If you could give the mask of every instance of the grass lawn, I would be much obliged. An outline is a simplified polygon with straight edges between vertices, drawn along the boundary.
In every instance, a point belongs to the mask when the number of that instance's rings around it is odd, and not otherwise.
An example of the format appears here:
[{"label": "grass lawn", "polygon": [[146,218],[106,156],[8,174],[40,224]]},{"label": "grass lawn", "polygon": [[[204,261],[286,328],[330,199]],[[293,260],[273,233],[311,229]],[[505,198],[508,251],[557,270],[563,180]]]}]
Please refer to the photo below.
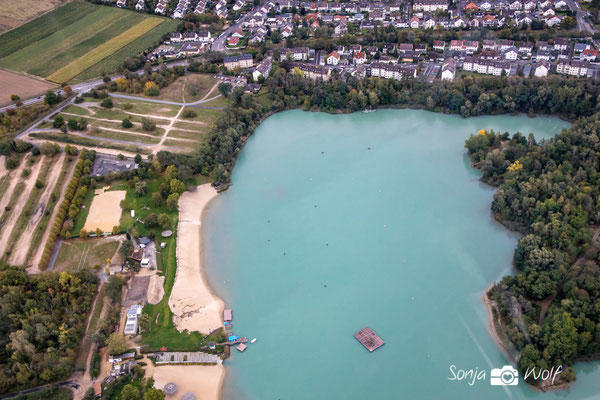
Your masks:
[{"label": "grass lawn", "polygon": [[63,110],[65,111],[63,112],[74,114],[85,116],[91,115],[91,113],[86,109],[85,108],[73,105],[72,105]]},{"label": "grass lawn", "polygon": [[175,130],[170,130],[168,138],[174,137],[172,138],[191,139],[199,141],[202,140],[204,136],[204,132],[200,131],[196,132],[191,132]]},{"label": "grass lawn", "polygon": [[140,101],[125,99],[113,98],[113,103],[115,107],[124,111],[139,114],[168,117],[175,117],[180,107],[166,104],[159,104]]},{"label": "grass lawn", "polygon": [[[197,115],[193,118],[186,118],[186,120],[193,121],[200,121],[205,123],[207,128],[211,126],[223,111],[221,110],[206,109],[191,107],[187,107],[186,110],[189,109],[194,111]],[[186,129],[188,128],[183,128]]]},{"label": "grass lawn", "polygon": [[221,96],[208,102],[202,103],[198,106],[205,107],[225,107],[229,105],[229,100],[221,95]]},{"label": "grass lawn", "polygon": [[268,88],[267,88],[263,86],[257,95],[255,95],[255,100],[267,108],[270,109],[272,108],[273,101],[271,98],[271,94]]},{"label": "grass lawn", "polygon": [[[133,122],[141,122],[143,117],[129,114],[125,112],[118,109],[108,109],[92,106],[89,108],[95,112],[94,117],[98,118],[114,120],[120,122],[125,118],[129,119]],[[166,120],[147,118],[152,120],[156,125],[164,124]]]},{"label": "grass lawn", "polygon": [[89,187],[84,199],[80,210],[73,222],[73,226],[72,235],[79,235],[80,230],[85,226],[85,223],[90,210],[91,204],[95,195],[95,191]]},{"label": "grass lawn", "polygon": [[94,128],[92,131],[85,133],[91,136],[98,137],[105,139],[113,139],[144,144],[157,144],[161,141],[159,137],[154,137],[138,135],[134,133],[125,133],[103,130],[100,128]]},{"label": "grass lawn", "polygon": [[63,143],[68,143],[94,148],[105,148],[125,151],[133,153],[146,154],[150,154],[152,150],[134,145],[121,144],[117,144],[107,141],[103,141],[92,139],[90,139],[71,134],[65,135],[61,133],[45,132],[35,132],[28,135],[34,138],[48,140]]},{"label": "grass lawn", "polygon": [[187,142],[176,140],[170,139],[166,139],[163,144],[164,146],[173,147],[173,151],[180,153],[186,154],[190,154],[194,152],[198,148],[198,143],[191,142]]},{"label": "grass lawn", "polygon": [[153,131],[144,131],[141,124],[137,123],[131,128],[123,128],[121,121],[115,121],[113,122],[101,120],[97,120],[92,118],[88,119],[89,125],[93,133],[93,128],[106,128],[115,129],[120,131],[124,131],[123,135],[127,136],[129,134],[135,134],[135,132],[159,137],[163,135],[165,131],[164,128],[157,128]]},{"label": "grass lawn", "polygon": [[76,271],[85,268],[93,268],[97,266],[101,268],[106,265],[106,260],[113,257],[120,243],[116,238],[89,238],[87,239],[76,239],[63,241],[53,269],[53,271]]}]

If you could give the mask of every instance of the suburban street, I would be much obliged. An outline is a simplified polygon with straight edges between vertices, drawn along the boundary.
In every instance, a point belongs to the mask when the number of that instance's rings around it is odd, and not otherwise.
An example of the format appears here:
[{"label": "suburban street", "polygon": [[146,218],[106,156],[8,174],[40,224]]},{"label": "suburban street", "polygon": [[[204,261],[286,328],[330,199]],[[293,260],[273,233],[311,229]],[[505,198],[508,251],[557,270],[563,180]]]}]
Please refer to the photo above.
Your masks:
[{"label": "suburban street", "polygon": [[582,10],[576,0],[566,0],[567,3],[570,10],[575,14],[578,28],[579,31],[587,31],[592,33],[596,32],[592,24],[590,24],[587,18],[589,13],[583,10]]},{"label": "suburban street", "polygon": [[232,32],[241,27],[244,22],[248,18],[251,13],[248,13],[239,19],[232,25],[226,30],[219,35],[211,45],[211,50],[217,52],[226,51],[225,44],[226,39]]}]

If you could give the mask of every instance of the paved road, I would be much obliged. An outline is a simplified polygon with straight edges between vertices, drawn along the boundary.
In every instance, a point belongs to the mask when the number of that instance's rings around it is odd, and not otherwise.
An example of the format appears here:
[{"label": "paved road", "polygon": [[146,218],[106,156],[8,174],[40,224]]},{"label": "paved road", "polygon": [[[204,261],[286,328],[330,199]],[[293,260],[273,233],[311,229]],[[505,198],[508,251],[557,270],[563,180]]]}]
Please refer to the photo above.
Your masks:
[{"label": "paved road", "polygon": [[588,20],[589,12],[582,10],[580,6],[576,0],[566,0],[569,8],[575,15],[577,23],[578,29],[580,31],[587,31],[593,33],[596,31],[593,26],[593,25],[589,23],[589,18]]},{"label": "paved road", "polygon": [[[242,27],[243,23],[247,20],[252,12],[250,12],[239,19],[232,25],[226,30],[219,35],[211,45],[211,50],[219,52],[226,51],[225,44],[226,39],[231,33],[237,29]],[[260,7],[260,5],[254,8]]]}]

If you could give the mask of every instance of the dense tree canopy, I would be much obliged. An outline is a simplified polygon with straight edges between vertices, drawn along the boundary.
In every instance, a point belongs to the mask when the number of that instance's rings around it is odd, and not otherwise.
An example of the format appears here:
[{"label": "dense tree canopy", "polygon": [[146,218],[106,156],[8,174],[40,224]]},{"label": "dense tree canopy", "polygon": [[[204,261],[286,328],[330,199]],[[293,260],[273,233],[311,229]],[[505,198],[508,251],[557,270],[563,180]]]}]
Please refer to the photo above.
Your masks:
[{"label": "dense tree canopy", "polygon": [[97,284],[97,278],[86,270],[75,273],[47,273],[37,276],[27,276],[23,269],[15,267],[5,267],[0,270],[0,357],[0,393],[47,383],[67,377],[71,372],[75,354],[85,328],[85,319],[90,308]]},{"label": "dense tree canopy", "polygon": [[506,277],[489,292],[498,305],[505,335],[513,344],[523,371],[529,367],[548,368],[569,365],[579,358],[595,358],[600,352],[600,270],[598,266],[599,242],[592,239],[600,220],[600,135],[600,113],[577,121],[572,127],[551,139],[537,144],[532,136],[526,138],[519,133],[511,137],[490,132],[473,135],[466,141],[466,146],[475,164],[483,173],[482,180],[499,185],[492,204],[492,211],[502,223],[523,233],[514,254],[514,262],[519,274]]}]

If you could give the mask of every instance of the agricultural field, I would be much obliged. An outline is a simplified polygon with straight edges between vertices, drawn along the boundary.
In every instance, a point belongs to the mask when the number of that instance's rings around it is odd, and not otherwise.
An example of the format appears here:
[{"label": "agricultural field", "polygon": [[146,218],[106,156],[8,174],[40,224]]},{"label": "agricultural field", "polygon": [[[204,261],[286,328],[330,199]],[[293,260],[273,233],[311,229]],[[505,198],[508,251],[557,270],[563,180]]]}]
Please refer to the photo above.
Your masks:
[{"label": "agricultural field", "polygon": [[0,37],[0,67],[19,72],[23,72],[42,77],[54,82],[68,82],[79,76],[84,79],[97,76],[104,72],[112,72],[126,58],[137,54],[159,42],[163,35],[176,29],[178,22],[173,20],[111,7],[103,7],[83,2],[73,2],[57,9]]},{"label": "agricultural field", "polygon": [[10,0],[0,0],[0,34],[4,32],[15,28],[52,10],[66,3],[71,0],[47,0],[43,1],[35,0],[22,0],[18,1]]},{"label": "agricultural field", "polygon": [[0,69],[0,105],[3,105],[11,103],[11,95],[16,95],[23,99],[32,97],[44,94],[47,90],[52,89],[57,87],[57,85],[35,77],[30,77],[10,71],[2,69]]}]

